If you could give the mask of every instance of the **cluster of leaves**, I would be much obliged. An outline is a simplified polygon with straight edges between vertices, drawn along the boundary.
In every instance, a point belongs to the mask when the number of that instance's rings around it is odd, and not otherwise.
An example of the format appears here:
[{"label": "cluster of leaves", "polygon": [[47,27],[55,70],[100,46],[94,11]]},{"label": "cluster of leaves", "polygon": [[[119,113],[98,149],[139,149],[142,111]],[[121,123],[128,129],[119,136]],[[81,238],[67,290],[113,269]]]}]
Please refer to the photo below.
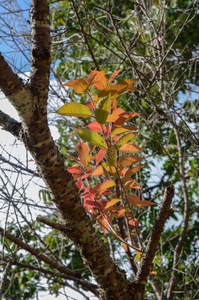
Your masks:
[{"label": "cluster of leaves", "polygon": [[[128,246],[137,250],[142,250],[142,244],[139,235],[139,225],[138,220],[134,215],[134,209],[147,207],[155,204],[154,202],[142,200],[135,194],[132,194],[131,189],[141,189],[137,182],[132,176],[134,174],[144,166],[142,165],[134,166],[139,162],[143,160],[143,158],[134,154],[141,150],[134,142],[136,138],[137,128],[131,125],[126,125],[126,122],[138,115],[138,113],[127,111],[117,107],[117,98],[125,92],[136,90],[132,85],[137,79],[128,79],[115,84],[111,83],[120,70],[115,71],[108,80],[105,78],[106,70],[100,71],[94,70],[89,74],[88,79],[83,78],[70,81],[63,86],[72,87],[76,93],[84,94],[88,95],[89,101],[85,104],[74,102],[67,103],[58,109],[57,113],[64,116],[68,116],[88,118],[94,118],[95,120],[87,125],[86,128],[74,128],[81,139],[87,142],[90,146],[80,140],[77,146],[78,158],[67,154],[67,158],[73,159],[76,162],[67,170],[72,173],[77,186],[86,211],[92,215],[98,222],[105,235],[108,229],[123,242],[123,245],[126,251]],[[128,235],[125,240],[119,236],[114,226],[114,220],[120,218],[125,218]],[[133,245],[132,235],[136,235],[140,243],[140,248],[138,249]],[[99,179],[97,184],[91,185],[92,179],[96,175]]]}]

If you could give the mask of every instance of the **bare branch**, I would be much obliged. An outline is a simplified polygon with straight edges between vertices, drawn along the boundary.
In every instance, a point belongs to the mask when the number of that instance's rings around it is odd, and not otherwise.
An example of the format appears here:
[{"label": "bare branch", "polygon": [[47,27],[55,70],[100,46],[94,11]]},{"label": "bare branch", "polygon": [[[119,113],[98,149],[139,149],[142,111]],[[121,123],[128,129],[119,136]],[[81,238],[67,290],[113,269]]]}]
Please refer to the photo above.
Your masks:
[{"label": "bare branch", "polygon": [[155,223],[152,229],[146,251],[143,255],[139,269],[136,275],[135,282],[139,290],[144,292],[145,286],[147,281],[147,277],[148,277],[152,268],[153,260],[158,247],[159,240],[163,230],[164,225],[170,214],[170,206],[172,199],[174,196],[174,186],[171,184],[172,185],[165,189],[164,197],[161,204],[160,208],[159,213],[155,221]]}]

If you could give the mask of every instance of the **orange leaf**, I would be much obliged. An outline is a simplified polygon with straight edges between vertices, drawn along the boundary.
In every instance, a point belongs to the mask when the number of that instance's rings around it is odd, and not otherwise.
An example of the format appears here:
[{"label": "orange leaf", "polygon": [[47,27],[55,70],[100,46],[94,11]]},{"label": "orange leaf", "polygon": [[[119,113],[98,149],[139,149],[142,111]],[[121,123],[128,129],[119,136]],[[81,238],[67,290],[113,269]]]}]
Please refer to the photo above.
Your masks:
[{"label": "orange leaf", "polygon": [[76,82],[73,86],[74,91],[77,93],[85,93],[87,90],[89,86],[88,85],[85,81],[84,79],[80,79],[76,80]]},{"label": "orange leaf", "polygon": [[99,176],[103,175],[103,170],[101,165],[99,165],[99,167],[98,165],[92,173],[91,172],[91,177],[95,176]]},{"label": "orange leaf", "polygon": [[115,186],[115,182],[112,180],[107,180],[103,182],[102,183],[97,185],[97,189],[95,186],[94,190],[98,190],[96,191],[99,192],[107,189],[113,186]]},{"label": "orange leaf", "polygon": [[126,178],[130,177],[134,174],[139,170],[145,166],[146,165],[139,165],[141,166],[136,166],[131,168],[126,172],[125,177]]},{"label": "orange leaf", "polygon": [[120,148],[119,150],[126,153],[133,153],[138,152],[142,150],[140,147],[135,144],[131,142],[128,142],[121,147]]},{"label": "orange leaf", "polygon": [[104,157],[104,156],[106,153],[106,151],[102,149],[100,149],[96,156],[96,165],[98,165]]},{"label": "orange leaf", "polygon": [[103,216],[99,215],[97,218],[98,224],[99,222],[100,227],[104,234],[105,236],[107,232],[108,223],[107,225],[107,223],[104,219]]},{"label": "orange leaf", "polygon": [[125,191],[127,191],[131,188],[137,189],[141,189],[139,185],[138,184],[135,179],[127,178],[123,179],[122,180],[123,184],[124,182],[124,187]]},{"label": "orange leaf", "polygon": [[78,145],[78,156],[82,164],[82,165],[87,166],[87,165],[90,161],[90,159],[89,150],[87,145],[80,141]]},{"label": "orange leaf", "polygon": [[131,194],[128,198],[128,202],[137,207],[140,207],[141,208],[153,205],[156,205],[156,203],[150,201],[142,200],[136,195],[134,193],[132,196]]},{"label": "orange leaf", "polygon": [[115,71],[110,77],[108,81],[110,84],[113,80],[118,74],[121,70],[120,68],[119,70]]},{"label": "orange leaf", "polygon": [[129,125],[122,125],[124,126],[119,127],[121,126],[114,128],[114,129],[111,134],[111,137],[113,137],[117,135],[121,135],[120,134],[129,132],[137,129],[136,127]]},{"label": "orange leaf", "polygon": [[87,91],[88,87],[88,85],[84,79],[75,79],[77,80],[72,80],[62,85],[65,86],[73,87],[74,91],[78,93],[85,93]]},{"label": "orange leaf", "polygon": [[122,244],[125,251],[127,252],[128,250],[128,246],[124,243]]},{"label": "orange leaf", "polygon": [[120,158],[120,165],[123,166],[129,166],[133,164],[135,164],[143,160],[144,158],[136,156],[134,156],[122,155]]},{"label": "orange leaf", "polygon": [[97,83],[101,83],[104,90],[105,87],[106,89],[107,83],[105,76],[107,70],[98,71],[95,69],[96,70],[91,70],[91,73],[90,73],[87,81],[90,82],[90,86],[94,86],[94,85],[99,89],[96,85]]},{"label": "orange leaf", "polygon": [[113,124],[114,128],[118,126],[121,126],[122,125],[129,120],[134,117],[140,114],[141,113],[127,112],[123,112],[125,113],[121,113],[119,116],[119,117],[115,123]]}]

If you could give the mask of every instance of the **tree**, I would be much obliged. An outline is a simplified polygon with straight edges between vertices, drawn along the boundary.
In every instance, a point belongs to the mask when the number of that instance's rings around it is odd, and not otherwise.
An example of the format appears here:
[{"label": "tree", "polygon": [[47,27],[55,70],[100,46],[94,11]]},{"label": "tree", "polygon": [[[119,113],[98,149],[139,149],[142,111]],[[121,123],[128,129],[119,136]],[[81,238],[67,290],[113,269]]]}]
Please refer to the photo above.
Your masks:
[{"label": "tree", "polygon": [[[30,37],[23,33],[22,39],[31,44],[31,66],[29,80],[24,83],[11,68],[1,54],[0,59],[1,76],[0,85],[3,92],[18,112],[22,122],[16,121],[4,113],[0,112],[0,122],[3,129],[11,133],[21,141],[31,154],[37,166],[35,173],[27,167],[8,162],[21,173],[28,172],[43,179],[48,189],[41,191],[46,208],[47,218],[40,217],[30,223],[23,215],[26,225],[20,226],[19,220],[9,225],[7,229],[1,229],[4,245],[1,259],[6,265],[2,279],[1,292],[5,289],[9,300],[13,295],[13,287],[21,287],[23,294],[19,293],[18,298],[29,299],[36,291],[33,283],[27,291],[27,277],[36,282],[45,274],[52,292],[57,294],[61,286],[68,284],[63,279],[72,281],[103,299],[142,299],[146,289],[148,295],[160,299],[172,299],[193,298],[197,296],[198,282],[196,275],[197,265],[192,262],[197,259],[198,225],[198,207],[195,203],[198,192],[197,180],[198,174],[198,158],[193,152],[198,150],[197,121],[198,101],[191,98],[183,100],[180,94],[194,91],[191,97],[197,97],[198,87],[198,68],[197,1],[158,2],[139,1],[132,3],[110,1],[96,5],[93,1],[78,2],[72,1],[52,2],[50,15],[47,1],[32,1],[30,13]],[[138,140],[145,150],[148,166],[140,170],[136,179],[142,186],[143,192],[137,193],[148,201],[153,198],[160,199],[162,204],[147,211],[137,210],[138,221],[142,231],[142,238],[145,243],[145,251],[140,261],[136,265],[133,252],[128,248],[125,255],[130,261],[128,272],[132,274],[130,280],[114,259],[116,249],[121,249],[120,242],[111,236],[104,237],[101,231],[95,228],[92,220],[84,209],[72,176],[65,168],[72,163],[63,157],[68,151],[77,139],[69,129],[75,125],[73,120],[59,120],[58,127],[62,132],[58,147],[51,136],[47,116],[47,104],[49,89],[50,67],[52,58],[52,74],[62,82],[87,76],[90,68],[107,68],[112,72],[122,67],[121,79],[138,78],[136,85],[137,91],[132,94],[131,98],[125,94],[120,101],[120,105],[126,110],[138,111],[142,113],[137,119],[137,126],[142,130]],[[149,185],[150,169],[155,160],[149,158],[156,155],[162,161],[163,171],[162,178],[153,186]],[[4,191],[5,183],[2,177],[2,192],[4,203],[8,200],[20,215],[19,208],[13,198],[15,189],[11,194],[8,188]],[[66,90],[67,98],[59,97],[63,103],[76,100],[83,101],[73,92]],[[179,224],[166,227],[162,235],[164,225],[169,216],[169,211],[173,219],[180,219]],[[178,199],[174,200],[177,211],[170,211],[170,203],[174,195],[174,184]],[[48,207],[53,201],[60,215],[49,214]],[[53,229],[46,234],[38,234],[36,230],[43,230],[45,224]],[[81,118],[76,121],[76,126],[88,125]],[[7,280],[13,273],[13,285],[10,289]],[[118,220],[120,236],[125,236],[122,226]],[[53,44],[50,51],[50,18]],[[23,249],[30,254],[25,257],[18,249]],[[91,283],[91,273],[94,275],[97,285]],[[77,272],[84,265],[90,269]],[[154,257],[156,275],[152,273]],[[191,285],[191,290],[187,290],[187,284]],[[36,263],[33,256],[40,260]],[[61,238],[60,232],[67,238]],[[26,272],[21,269],[33,271]]]}]

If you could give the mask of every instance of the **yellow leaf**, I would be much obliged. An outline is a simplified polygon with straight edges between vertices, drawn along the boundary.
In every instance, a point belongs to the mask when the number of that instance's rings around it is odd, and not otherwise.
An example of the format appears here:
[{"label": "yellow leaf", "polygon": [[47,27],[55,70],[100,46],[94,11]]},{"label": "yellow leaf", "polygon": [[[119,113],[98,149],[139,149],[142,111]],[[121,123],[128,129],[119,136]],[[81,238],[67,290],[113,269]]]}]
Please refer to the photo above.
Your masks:
[{"label": "yellow leaf", "polygon": [[67,103],[57,110],[56,113],[61,114],[59,115],[69,116],[82,117],[86,118],[92,116],[92,114],[89,108],[82,104],[74,102],[70,102],[72,103]]}]

